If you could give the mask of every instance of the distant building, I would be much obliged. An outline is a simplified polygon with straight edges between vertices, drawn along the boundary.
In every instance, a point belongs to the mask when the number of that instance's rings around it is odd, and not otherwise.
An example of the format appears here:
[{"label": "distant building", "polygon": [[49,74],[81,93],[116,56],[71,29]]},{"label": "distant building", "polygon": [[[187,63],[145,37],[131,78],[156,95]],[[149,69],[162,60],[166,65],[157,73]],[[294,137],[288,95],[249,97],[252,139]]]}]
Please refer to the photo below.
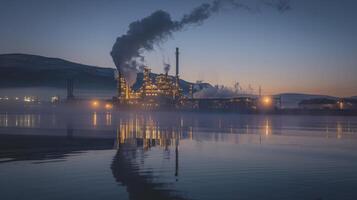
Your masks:
[{"label": "distant building", "polygon": [[323,98],[316,98],[314,99],[302,100],[299,104],[299,108],[304,109],[339,109],[338,101],[333,99]]},{"label": "distant building", "polygon": [[56,95],[57,96],[52,96],[51,99],[51,103],[54,104],[58,104],[60,101],[60,96]]},{"label": "distant building", "polygon": [[252,111],[257,109],[256,104],[257,106],[257,100],[256,98],[248,97],[238,97],[234,98],[206,98],[190,99],[186,99],[183,104],[191,103],[190,104],[192,109],[207,110],[219,110],[240,111]]},{"label": "distant building", "polygon": [[343,110],[357,110],[357,99],[351,98],[346,98],[339,100],[338,103],[339,108]]}]

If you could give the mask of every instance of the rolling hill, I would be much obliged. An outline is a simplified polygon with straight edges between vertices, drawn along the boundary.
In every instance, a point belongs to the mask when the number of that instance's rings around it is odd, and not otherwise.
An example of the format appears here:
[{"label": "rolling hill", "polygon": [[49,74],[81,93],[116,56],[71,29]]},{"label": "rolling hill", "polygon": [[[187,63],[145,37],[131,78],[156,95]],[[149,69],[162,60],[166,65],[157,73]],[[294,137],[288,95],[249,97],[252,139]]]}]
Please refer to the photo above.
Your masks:
[{"label": "rolling hill", "polygon": [[[98,67],[76,63],[57,58],[50,58],[41,56],[24,54],[2,54],[0,57],[0,88],[41,87],[66,88],[66,79],[74,79],[75,89],[98,90],[115,90],[116,86],[116,81],[114,77],[114,73],[115,69],[111,68]],[[143,74],[138,72],[137,81],[134,85],[134,88],[138,88],[142,85],[143,79]],[[180,80],[180,84],[186,94],[189,92],[189,85],[190,83],[184,80]],[[209,87],[210,85],[206,83],[201,83],[205,87]],[[157,74],[150,74],[153,78],[157,76]]]}]

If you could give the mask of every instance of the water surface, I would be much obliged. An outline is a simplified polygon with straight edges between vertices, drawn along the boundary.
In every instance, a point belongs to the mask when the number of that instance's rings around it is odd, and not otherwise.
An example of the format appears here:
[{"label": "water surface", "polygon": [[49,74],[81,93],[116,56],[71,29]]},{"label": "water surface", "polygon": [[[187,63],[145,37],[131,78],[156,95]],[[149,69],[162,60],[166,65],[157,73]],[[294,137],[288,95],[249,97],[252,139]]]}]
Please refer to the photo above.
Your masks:
[{"label": "water surface", "polygon": [[56,112],[32,113],[10,113],[2,112],[0,118],[0,199],[129,199],[133,200],[146,199],[297,199],[357,199],[357,118],[338,116],[280,116],[258,115],[181,113],[157,112],[153,113],[101,112],[80,112],[76,113]]}]

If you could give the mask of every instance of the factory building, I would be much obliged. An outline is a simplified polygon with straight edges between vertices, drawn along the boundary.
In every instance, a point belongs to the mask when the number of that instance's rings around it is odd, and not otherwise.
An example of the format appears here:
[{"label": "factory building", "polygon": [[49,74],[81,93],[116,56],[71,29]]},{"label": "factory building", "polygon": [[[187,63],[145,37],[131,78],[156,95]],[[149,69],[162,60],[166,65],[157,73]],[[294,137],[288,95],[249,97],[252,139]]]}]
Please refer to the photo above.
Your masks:
[{"label": "factory building", "polygon": [[149,109],[170,108],[176,108],[183,97],[182,90],[179,85],[179,50],[180,49],[176,48],[176,75],[174,78],[169,76],[167,72],[164,74],[160,74],[153,80],[150,75],[151,71],[147,66],[143,70],[144,77],[142,86],[137,90],[133,90],[126,82],[124,78],[119,71],[116,78],[118,83],[117,87],[118,91],[117,101],[120,106],[124,107],[139,108]]}]

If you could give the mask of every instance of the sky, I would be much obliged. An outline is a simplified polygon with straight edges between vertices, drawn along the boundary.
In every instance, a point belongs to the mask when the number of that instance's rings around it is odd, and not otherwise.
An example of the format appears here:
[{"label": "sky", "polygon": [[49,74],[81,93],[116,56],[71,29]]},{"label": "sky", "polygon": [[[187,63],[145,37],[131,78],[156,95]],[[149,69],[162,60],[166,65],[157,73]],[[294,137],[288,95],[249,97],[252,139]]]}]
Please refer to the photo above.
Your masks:
[{"label": "sky", "polygon": [[[230,87],[237,81],[244,87],[251,86],[257,94],[260,85],[264,94],[273,94],[285,92],[322,94],[340,96],[353,96],[357,94],[357,0],[290,0],[292,9],[282,13],[270,8],[262,8],[260,13],[227,9],[214,15],[202,24],[188,27],[181,31],[174,33],[170,38],[156,45],[153,51],[144,53],[146,62],[153,72],[159,73],[163,72],[163,60],[175,64],[175,47],[180,47],[180,77],[189,81],[203,80],[212,84],[222,84]],[[125,34],[130,23],[147,16],[159,9],[169,12],[173,19],[178,20],[187,12],[209,0],[54,0],[0,0],[0,53],[24,53],[61,58],[71,61],[95,66],[116,68],[110,55],[110,53],[117,37]],[[170,73],[174,73],[173,68]]]}]

